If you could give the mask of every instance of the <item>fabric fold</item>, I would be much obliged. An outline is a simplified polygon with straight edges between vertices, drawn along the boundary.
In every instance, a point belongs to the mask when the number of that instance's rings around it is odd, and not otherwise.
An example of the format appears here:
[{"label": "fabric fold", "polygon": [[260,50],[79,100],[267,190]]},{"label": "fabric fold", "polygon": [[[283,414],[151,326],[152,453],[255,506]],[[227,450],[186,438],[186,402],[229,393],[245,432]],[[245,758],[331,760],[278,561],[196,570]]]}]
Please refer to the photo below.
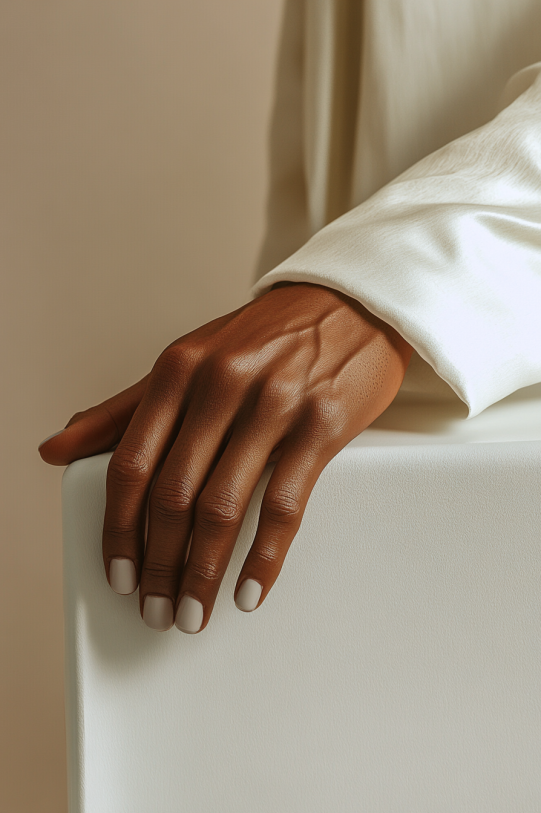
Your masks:
[{"label": "fabric fold", "polygon": [[514,74],[503,93],[506,106],[493,120],[422,159],[358,206],[317,232],[305,245],[257,282],[252,293],[259,296],[280,280],[315,282],[339,290],[362,303],[366,308],[395,328],[467,406],[471,417],[517,389],[541,381],[541,103],[541,62]]}]

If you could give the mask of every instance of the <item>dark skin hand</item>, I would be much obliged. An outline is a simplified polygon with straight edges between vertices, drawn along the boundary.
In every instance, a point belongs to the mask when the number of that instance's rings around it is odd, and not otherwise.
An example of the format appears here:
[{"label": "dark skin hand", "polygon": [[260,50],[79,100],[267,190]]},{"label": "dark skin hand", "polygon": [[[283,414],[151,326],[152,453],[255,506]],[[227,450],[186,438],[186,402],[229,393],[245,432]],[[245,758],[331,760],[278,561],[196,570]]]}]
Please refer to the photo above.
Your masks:
[{"label": "dark skin hand", "polygon": [[[310,494],[323,468],[350,441],[368,426],[390,405],[401,384],[413,349],[399,334],[349,297],[326,287],[307,283],[284,283],[248,304],[176,340],[161,353],[149,375],[101,404],[73,416],[65,430],[39,447],[44,462],[63,466],[77,459],[107,451],[117,444],[108,468],[106,509],[103,533],[103,557],[106,576],[116,592],[129,593],[139,587],[141,615],[151,628],[166,630],[175,623],[185,632],[198,632],[206,626],[252,494],[269,460],[276,463],[264,495],[256,535],[237,581],[235,596],[239,609],[250,610],[261,605],[274,584],[300,523]],[[144,549],[148,501],[148,541]]]}]

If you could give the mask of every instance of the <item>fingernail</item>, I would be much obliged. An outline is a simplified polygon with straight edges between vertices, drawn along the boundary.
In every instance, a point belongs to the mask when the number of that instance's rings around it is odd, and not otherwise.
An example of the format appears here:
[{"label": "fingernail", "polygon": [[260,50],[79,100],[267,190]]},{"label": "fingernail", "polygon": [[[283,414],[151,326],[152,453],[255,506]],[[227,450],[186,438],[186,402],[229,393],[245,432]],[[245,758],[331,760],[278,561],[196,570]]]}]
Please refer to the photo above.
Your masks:
[{"label": "fingernail", "polygon": [[133,593],[137,586],[136,571],[134,563],[130,559],[124,558],[113,558],[110,563],[109,578],[111,588],[118,594],[127,595]]},{"label": "fingernail", "polygon": [[237,608],[245,612],[250,612],[256,609],[262,592],[262,585],[253,579],[246,579],[243,582],[236,595],[235,602]]},{"label": "fingernail", "polygon": [[146,625],[155,630],[164,631],[169,630],[173,623],[173,606],[171,600],[162,596],[149,595],[145,597],[143,612],[143,619]]},{"label": "fingernail", "polygon": [[63,429],[47,437],[39,444],[38,449],[38,450],[47,442],[54,437],[55,437],[60,434],[65,430]]},{"label": "fingernail", "polygon": [[186,633],[196,633],[200,630],[203,619],[203,606],[198,600],[185,594],[182,598],[178,608],[175,624],[178,629]]}]

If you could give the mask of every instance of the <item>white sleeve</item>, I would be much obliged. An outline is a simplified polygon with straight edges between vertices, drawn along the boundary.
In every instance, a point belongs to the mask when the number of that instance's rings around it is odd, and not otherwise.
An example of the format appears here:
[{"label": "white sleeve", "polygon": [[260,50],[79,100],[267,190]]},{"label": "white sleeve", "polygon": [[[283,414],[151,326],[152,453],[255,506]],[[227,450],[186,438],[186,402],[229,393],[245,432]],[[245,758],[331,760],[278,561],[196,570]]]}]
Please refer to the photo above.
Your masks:
[{"label": "white sleeve", "polygon": [[503,110],[489,123],[426,157],[364,202],[314,235],[301,249],[259,280],[252,292],[259,296],[277,282],[284,280],[318,283],[346,293],[396,329],[469,407],[469,418],[518,389],[541,381],[541,62],[516,73],[506,87]]}]

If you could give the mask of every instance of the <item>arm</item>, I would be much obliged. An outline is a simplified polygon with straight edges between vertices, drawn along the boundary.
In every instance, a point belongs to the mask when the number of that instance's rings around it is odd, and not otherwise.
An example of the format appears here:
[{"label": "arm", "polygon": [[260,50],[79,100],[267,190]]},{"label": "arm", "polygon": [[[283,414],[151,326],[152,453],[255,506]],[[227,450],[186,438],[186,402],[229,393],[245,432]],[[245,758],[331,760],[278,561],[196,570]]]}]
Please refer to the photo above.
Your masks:
[{"label": "arm", "polygon": [[[307,245],[259,282],[256,301],[176,341],[161,354],[150,374],[128,390],[72,418],[66,430],[40,447],[43,460],[58,465],[117,446],[109,466],[103,547],[106,575],[117,592],[133,592],[139,583],[141,615],[151,627],[167,630],[175,618],[183,631],[200,631],[206,624],[250,497],[268,460],[277,462],[265,494],[256,538],[237,582],[236,597],[240,609],[253,609],[265,599],[280,570],[316,479],[327,462],[385,409],[399,389],[413,346],[469,405],[471,415],[519,387],[541,380],[541,330],[538,309],[541,298],[541,132],[541,70],[532,68],[519,98],[487,125],[429,156],[365,203],[318,233]],[[143,554],[146,500],[150,496],[148,548]],[[298,283],[271,291],[272,284],[287,280]],[[193,541],[184,565],[192,530]]]}]

